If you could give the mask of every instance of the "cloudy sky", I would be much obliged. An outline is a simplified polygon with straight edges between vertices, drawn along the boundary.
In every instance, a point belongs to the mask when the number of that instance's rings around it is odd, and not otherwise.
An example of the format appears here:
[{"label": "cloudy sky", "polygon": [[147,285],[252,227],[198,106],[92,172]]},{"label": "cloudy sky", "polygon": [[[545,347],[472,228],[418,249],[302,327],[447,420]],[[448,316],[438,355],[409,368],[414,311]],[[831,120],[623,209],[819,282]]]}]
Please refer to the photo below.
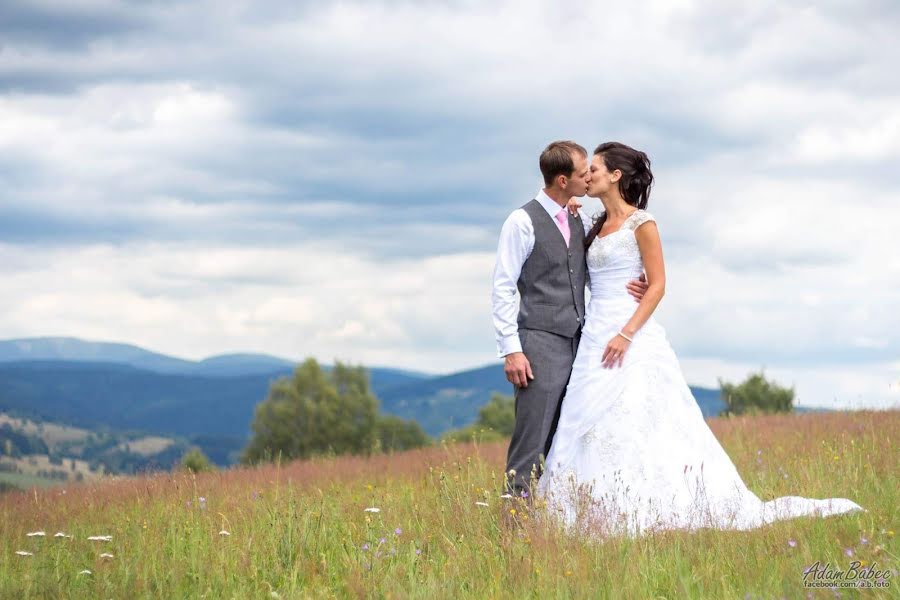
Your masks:
[{"label": "cloudy sky", "polygon": [[761,368],[784,384],[795,385],[802,406],[900,406],[900,84],[892,74],[900,57],[900,6],[894,0],[713,2],[663,0],[631,3],[503,1],[441,2],[291,2],[79,0],[23,3],[6,0],[0,11],[0,338],[58,335],[128,342],[189,359],[239,350],[343,360],[441,373],[495,362],[489,285],[499,229],[506,216],[540,189],[537,154],[552,139],[572,138],[591,148],[601,141],[620,140],[649,152],[657,179],[649,207],[659,221],[667,263],[668,293],[658,312],[691,384],[709,385]]}]

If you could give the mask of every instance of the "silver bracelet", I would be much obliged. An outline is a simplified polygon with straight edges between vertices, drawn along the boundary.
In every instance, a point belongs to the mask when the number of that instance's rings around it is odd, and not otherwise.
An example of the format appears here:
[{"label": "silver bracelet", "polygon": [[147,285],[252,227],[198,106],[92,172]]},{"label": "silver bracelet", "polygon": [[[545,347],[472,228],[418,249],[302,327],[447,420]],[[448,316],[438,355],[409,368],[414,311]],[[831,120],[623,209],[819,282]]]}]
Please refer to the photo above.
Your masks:
[{"label": "silver bracelet", "polygon": [[625,339],[630,342],[633,342],[633,339],[630,337],[624,334],[623,332],[619,331],[618,334],[619,335]]}]

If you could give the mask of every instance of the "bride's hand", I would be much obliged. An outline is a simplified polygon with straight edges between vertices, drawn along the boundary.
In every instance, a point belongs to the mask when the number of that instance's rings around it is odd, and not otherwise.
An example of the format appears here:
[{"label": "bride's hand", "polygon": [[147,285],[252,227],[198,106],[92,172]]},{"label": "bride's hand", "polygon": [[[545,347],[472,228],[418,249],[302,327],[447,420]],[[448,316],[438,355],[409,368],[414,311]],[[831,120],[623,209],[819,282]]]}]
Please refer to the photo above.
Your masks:
[{"label": "bride's hand", "polygon": [[623,363],[625,353],[632,343],[627,340],[618,334],[610,340],[607,345],[602,356],[602,366],[605,368],[613,368],[617,366],[621,367]]},{"label": "bride's hand", "polygon": [[570,199],[567,204],[567,207],[569,211],[573,216],[577,216],[578,212],[582,205],[578,200],[578,198],[573,196]]}]

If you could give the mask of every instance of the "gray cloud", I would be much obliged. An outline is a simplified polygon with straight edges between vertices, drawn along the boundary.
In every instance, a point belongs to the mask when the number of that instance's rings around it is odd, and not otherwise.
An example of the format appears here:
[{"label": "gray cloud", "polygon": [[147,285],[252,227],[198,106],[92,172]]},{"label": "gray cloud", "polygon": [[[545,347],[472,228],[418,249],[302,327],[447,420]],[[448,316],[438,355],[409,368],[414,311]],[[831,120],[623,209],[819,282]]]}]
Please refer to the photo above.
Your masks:
[{"label": "gray cloud", "polygon": [[[22,252],[70,252],[91,261],[96,247],[120,282],[103,289],[109,297],[130,298],[165,324],[189,298],[193,277],[216,292],[192,304],[223,319],[203,326],[212,347],[263,345],[278,308],[256,309],[278,290],[331,302],[331,293],[355,298],[334,316],[348,320],[342,336],[297,329],[297,339],[319,339],[330,352],[355,343],[366,349],[361,358],[398,363],[428,355],[429,364],[473,365],[491,358],[489,323],[474,308],[461,326],[447,327],[439,311],[415,312],[398,298],[423,268],[435,283],[448,263],[457,282],[414,297],[443,309],[487,295],[490,259],[503,218],[538,190],[537,154],[551,139],[572,138],[589,147],[614,138],[649,151],[658,181],[651,200],[671,261],[672,292],[661,310],[685,357],[752,363],[760,355],[785,364],[883,363],[896,357],[900,340],[877,308],[895,301],[882,282],[892,234],[900,222],[897,162],[900,157],[900,83],[885,77],[900,56],[900,10],[891,2],[791,4],[654,3],[616,8],[578,1],[552,7],[536,1],[471,3],[347,2],[336,3],[126,2],[82,0],[61,7],[43,3],[5,3],[0,10],[0,240],[18,278]],[[379,291],[372,303],[336,274],[319,284],[325,296],[252,265],[224,272],[158,270],[173,255],[166,249],[188,245],[195,260],[205,261],[203,249],[266,251],[298,244],[324,248],[338,262],[355,256],[350,276]],[[30,278],[17,299],[32,308],[20,318],[51,318],[52,300],[30,291]],[[115,252],[151,254],[140,278],[130,278]],[[403,283],[381,285],[366,276],[380,265],[399,265]],[[78,316],[67,311],[57,333],[78,333]],[[95,314],[81,320],[87,334],[108,331]],[[128,311],[121,315],[120,331],[144,331]],[[847,326],[834,327],[844,311],[862,306]],[[469,254],[477,255],[478,275],[466,271]],[[74,291],[93,284],[62,278]],[[278,264],[291,268],[291,258],[278,254]],[[212,332],[231,326],[226,340]],[[871,298],[853,303],[863,289]],[[774,333],[791,343],[771,343]]]}]

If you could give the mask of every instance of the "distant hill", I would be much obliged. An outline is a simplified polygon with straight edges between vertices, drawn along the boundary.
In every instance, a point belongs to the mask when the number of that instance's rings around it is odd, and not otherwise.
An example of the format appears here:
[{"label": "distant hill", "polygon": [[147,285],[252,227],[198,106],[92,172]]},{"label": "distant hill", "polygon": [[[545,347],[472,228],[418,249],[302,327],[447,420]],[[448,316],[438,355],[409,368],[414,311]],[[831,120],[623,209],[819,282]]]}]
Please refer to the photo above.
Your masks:
[{"label": "distant hill", "polygon": [[[288,374],[295,368],[297,361],[264,354],[240,353],[217,355],[198,361],[187,360],[154,352],[135,346],[121,343],[88,341],[67,337],[43,337],[0,341],[0,363],[40,361],[105,363],[125,365],[158,373],[218,377],[230,377],[248,375]],[[375,367],[371,370],[373,374],[373,386],[391,386],[426,379],[428,375],[407,370]]]},{"label": "distant hill", "polygon": [[[0,342],[0,410],[88,428],[103,427],[187,438],[221,463],[247,442],[255,406],[266,397],[270,383],[278,377],[292,374],[294,366],[291,361],[261,354],[230,354],[199,361],[187,361],[147,351],[135,346],[89,342],[67,338],[42,338]],[[371,387],[380,400],[383,412],[418,421],[428,434],[434,435],[475,422],[479,410],[495,391],[508,395],[513,392],[499,364],[436,377],[397,369],[369,368]],[[717,389],[691,388],[705,417],[718,415],[724,407]]]}]

